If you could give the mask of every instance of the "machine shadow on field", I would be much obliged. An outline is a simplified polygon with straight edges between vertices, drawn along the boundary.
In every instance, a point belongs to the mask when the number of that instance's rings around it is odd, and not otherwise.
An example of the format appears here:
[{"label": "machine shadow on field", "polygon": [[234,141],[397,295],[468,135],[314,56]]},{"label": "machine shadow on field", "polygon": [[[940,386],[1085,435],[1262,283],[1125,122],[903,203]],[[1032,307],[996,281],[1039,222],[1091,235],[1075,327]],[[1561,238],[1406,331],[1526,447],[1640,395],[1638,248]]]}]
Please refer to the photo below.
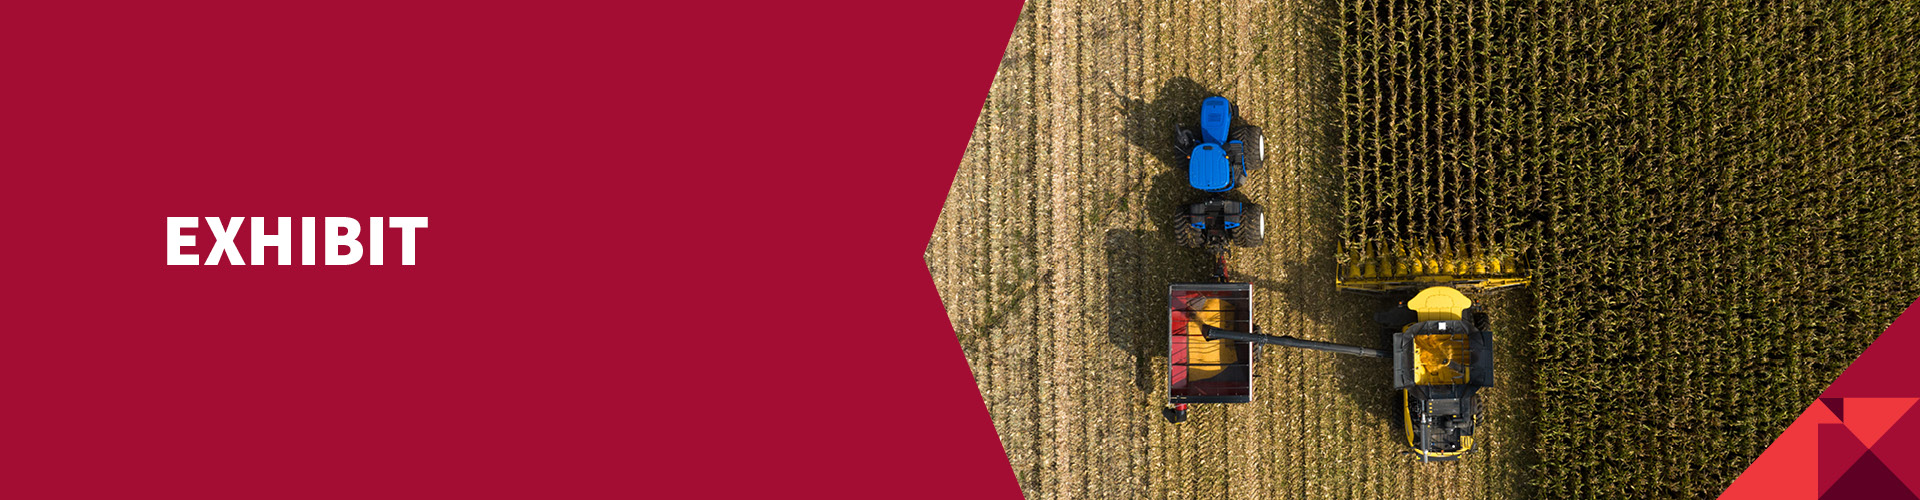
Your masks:
[{"label": "machine shadow on field", "polygon": [[[1391,350],[1391,330],[1373,320],[1375,312],[1394,306],[1401,298],[1372,297],[1338,291],[1335,284],[1338,225],[1306,225],[1294,229],[1298,241],[1267,240],[1267,245],[1304,245],[1305,255],[1262,268],[1234,269],[1233,281],[1253,283],[1260,304],[1267,317],[1287,309],[1297,313],[1298,324],[1262,322],[1264,333],[1378,349]],[[1267,346],[1258,374],[1283,377],[1283,383],[1336,388],[1372,417],[1393,423],[1400,418],[1400,404],[1391,388],[1391,366],[1386,359]],[[1274,204],[1302,209],[1310,220],[1339,220],[1337,200],[1332,190],[1306,190],[1309,196],[1291,200],[1274,200]],[[1280,350],[1292,350],[1302,356],[1327,356],[1334,369],[1325,373],[1281,364]],[[1329,380],[1330,385],[1302,382],[1307,379]],[[1309,165],[1308,169],[1337,169],[1330,165]],[[1332,394],[1306,394],[1310,398],[1326,397]]]},{"label": "machine shadow on field", "polygon": [[[1307,220],[1328,222],[1313,224],[1299,234],[1308,249],[1305,259],[1288,269],[1291,280],[1279,288],[1308,317],[1324,323],[1328,338],[1316,339],[1371,348],[1391,350],[1391,329],[1373,320],[1376,313],[1397,305],[1400,299],[1392,297],[1374,297],[1337,291],[1336,283],[1338,251],[1344,240],[1344,187],[1330,186],[1324,189],[1299,189],[1299,199],[1290,201],[1301,207]],[[1325,24],[1316,24],[1305,39],[1306,58],[1301,81],[1305,99],[1298,103],[1305,127],[1298,132],[1304,159],[1299,176],[1304,179],[1345,179],[1342,155],[1343,98],[1338,60],[1340,37]],[[1383,359],[1324,353],[1331,356],[1335,373],[1319,375],[1333,378],[1333,384],[1369,416],[1397,425],[1401,417],[1401,403],[1392,387],[1391,362]],[[1338,8],[1329,3],[1315,3],[1323,16],[1337,16]]]},{"label": "machine shadow on field", "polygon": [[[1402,402],[1393,388],[1392,366],[1389,360],[1336,354],[1334,381],[1336,386],[1370,416],[1395,424],[1396,430],[1402,413]],[[1336,300],[1341,303],[1328,312],[1335,342],[1356,345],[1392,352],[1391,336],[1397,329],[1374,321],[1375,315],[1390,308],[1411,297],[1374,297],[1334,291],[1333,274],[1330,270],[1326,275],[1325,293],[1337,295]]]},{"label": "machine shadow on field", "polygon": [[1208,276],[1212,260],[1204,250],[1183,247],[1177,244],[1162,226],[1169,223],[1179,204],[1180,189],[1190,191],[1180,175],[1165,171],[1151,180],[1144,209],[1157,224],[1154,230],[1111,229],[1106,232],[1103,243],[1107,266],[1107,333],[1110,344],[1135,358],[1134,377],[1136,388],[1150,397],[1157,396],[1164,388],[1157,365],[1165,362],[1168,350],[1166,290],[1171,283],[1201,281]]},{"label": "machine shadow on field", "polygon": [[[1538,326],[1530,319],[1535,318],[1538,310],[1535,296],[1528,290],[1520,289],[1475,296],[1476,306],[1485,307],[1493,315],[1496,385],[1483,393],[1488,406],[1483,414],[1493,416],[1489,434],[1511,464],[1534,464],[1539,462],[1538,450],[1532,445],[1536,438],[1540,404],[1534,381],[1536,372],[1534,364],[1528,361],[1537,358],[1534,340],[1539,334]],[[1510,466],[1501,469],[1522,498],[1531,496],[1533,490],[1526,467]]]}]

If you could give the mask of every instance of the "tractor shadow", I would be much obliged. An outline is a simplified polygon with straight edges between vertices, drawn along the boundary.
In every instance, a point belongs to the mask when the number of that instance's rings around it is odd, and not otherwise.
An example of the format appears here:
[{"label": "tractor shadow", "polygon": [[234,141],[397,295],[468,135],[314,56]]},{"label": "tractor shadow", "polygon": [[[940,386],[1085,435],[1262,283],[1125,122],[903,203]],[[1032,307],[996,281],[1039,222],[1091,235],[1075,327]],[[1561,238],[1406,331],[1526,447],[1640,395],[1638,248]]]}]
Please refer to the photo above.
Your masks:
[{"label": "tractor shadow", "polygon": [[1172,283],[1203,281],[1211,274],[1212,258],[1204,250],[1184,247],[1174,241],[1167,230],[1177,206],[1190,201],[1181,199],[1190,188],[1186,186],[1183,177],[1173,172],[1164,172],[1151,179],[1144,208],[1155,223],[1154,230],[1112,229],[1106,231],[1102,242],[1107,264],[1107,342],[1134,358],[1133,377],[1136,389],[1151,397],[1160,396],[1165,388],[1162,378],[1169,347],[1167,299],[1166,292]]}]

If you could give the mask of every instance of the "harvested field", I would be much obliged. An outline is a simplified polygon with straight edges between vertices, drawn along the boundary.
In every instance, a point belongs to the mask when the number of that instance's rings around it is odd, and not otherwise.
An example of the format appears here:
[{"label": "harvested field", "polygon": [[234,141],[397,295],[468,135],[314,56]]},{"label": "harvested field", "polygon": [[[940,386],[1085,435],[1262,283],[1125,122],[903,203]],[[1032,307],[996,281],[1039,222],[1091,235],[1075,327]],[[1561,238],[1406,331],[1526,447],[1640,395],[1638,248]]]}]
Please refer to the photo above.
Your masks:
[{"label": "harvested field", "polygon": [[[926,254],[928,263],[1023,490],[1029,498],[1522,498],[1708,497],[1718,493],[1920,290],[1920,187],[1915,180],[1920,31],[1910,7],[1837,4],[1817,11],[1789,5],[1718,2],[1680,7],[1564,5],[1537,1],[1159,2],[1033,1],[1022,15]],[[1254,319],[1270,333],[1369,346],[1384,346],[1370,317],[1381,303],[1332,290],[1338,259],[1371,241],[1424,245],[1438,253],[1509,253],[1535,271],[1535,287],[1480,297],[1496,314],[1500,386],[1483,392],[1482,451],[1458,463],[1421,464],[1400,453],[1398,413],[1382,361],[1276,348],[1260,360],[1254,404],[1197,407],[1185,425],[1161,421],[1166,358],[1164,294],[1169,283],[1205,279],[1209,257],[1175,245],[1162,226],[1176,207],[1205,197],[1186,186],[1171,126],[1194,121],[1202,97],[1229,96],[1242,120],[1266,130],[1267,162],[1238,193],[1267,207],[1267,244],[1231,256],[1236,279],[1254,283],[1260,306]]]}]

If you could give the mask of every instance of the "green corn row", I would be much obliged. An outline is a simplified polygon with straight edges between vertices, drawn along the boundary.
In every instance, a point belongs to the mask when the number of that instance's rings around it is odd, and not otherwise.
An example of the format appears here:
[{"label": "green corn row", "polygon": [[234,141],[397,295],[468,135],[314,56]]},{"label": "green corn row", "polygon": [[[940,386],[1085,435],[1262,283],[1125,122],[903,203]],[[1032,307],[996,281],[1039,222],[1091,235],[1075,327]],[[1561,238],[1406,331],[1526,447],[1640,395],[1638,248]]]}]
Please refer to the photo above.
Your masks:
[{"label": "green corn row", "polygon": [[1501,136],[1529,119],[1530,103],[1512,93],[1506,64],[1494,58],[1511,56],[1494,50],[1503,29],[1510,30],[1512,21],[1505,17],[1506,6],[1483,2],[1416,2],[1357,0],[1343,4],[1344,31],[1340,54],[1344,88],[1342,105],[1345,116],[1343,157],[1347,171],[1342,260],[1352,262],[1385,252],[1407,258],[1464,261],[1497,260],[1524,252],[1527,247],[1509,238],[1518,208],[1534,204],[1534,197],[1517,192],[1524,187],[1511,151],[1502,150]]},{"label": "green corn row", "polygon": [[1504,320],[1503,336],[1529,340],[1539,407],[1532,483],[1542,498],[1710,498],[1720,493],[1920,292],[1920,85],[1920,10],[1911,2],[1821,2],[1574,3],[1531,0],[1344,0],[1340,66],[1344,79],[1345,253],[1382,243],[1464,255],[1514,251],[1533,270],[1537,318]]}]

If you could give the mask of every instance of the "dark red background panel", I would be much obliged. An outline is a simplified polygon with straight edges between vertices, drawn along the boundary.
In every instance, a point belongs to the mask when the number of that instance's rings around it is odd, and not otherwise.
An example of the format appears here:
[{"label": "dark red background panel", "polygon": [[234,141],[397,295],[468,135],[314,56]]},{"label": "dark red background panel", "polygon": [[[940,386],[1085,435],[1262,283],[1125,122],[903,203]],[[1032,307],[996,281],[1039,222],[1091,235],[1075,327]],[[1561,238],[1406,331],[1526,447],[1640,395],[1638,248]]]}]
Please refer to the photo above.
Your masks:
[{"label": "dark red background panel", "polygon": [[[665,497],[1017,498],[1018,490],[920,258],[1020,6],[1017,2],[673,3],[661,8],[640,3],[59,3],[10,5],[0,19],[6,92],[0,103],[0,201],[6,209],[0,337],[0,496],[15,498],[514,498]],[[426,216],[417,266],[398,266],[397,233],[390,233],[386,266],[164,266],[164,217]]]}]

